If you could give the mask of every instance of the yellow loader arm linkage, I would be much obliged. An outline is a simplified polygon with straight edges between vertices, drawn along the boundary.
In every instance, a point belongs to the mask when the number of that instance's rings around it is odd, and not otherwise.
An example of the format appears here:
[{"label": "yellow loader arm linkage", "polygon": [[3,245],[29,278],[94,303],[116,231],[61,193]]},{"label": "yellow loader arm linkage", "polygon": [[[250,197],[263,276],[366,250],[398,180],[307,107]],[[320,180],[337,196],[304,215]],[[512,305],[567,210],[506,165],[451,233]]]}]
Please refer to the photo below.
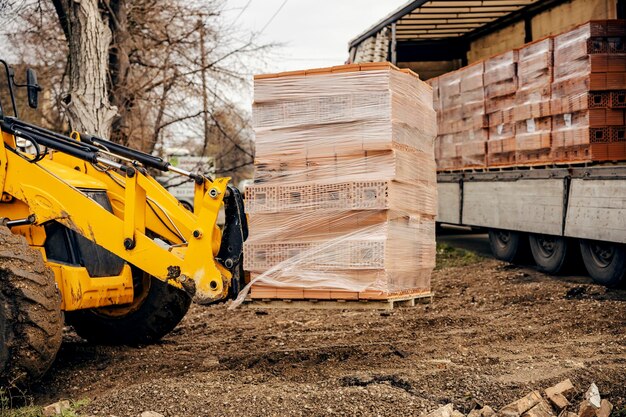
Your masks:
[{"label": "yellow loader arm linkage", "polygon": [[[4,145],[0,151],[0,187],[3,191],[2,201],[14,199],[26,203],[28,210],[25,220],[10,219],[9,225],[31,224],[35,226],[56,221],[116,255],[135,267],[175,287],[184,289],[199,303],[213,302],[227,297],[233,274],[239,268],[244,240],[247,236],[247,226],[241,196],[237,189],[228,185],[229,178],[211,179],[175,168],[159,158],[96,137],[74,134],[70,138],[10,117],[3,117],[0,123]],[[170,194],[147,173],[147,168],[171,171],[190,177],[196,184],[194,213],[189,212]],[[60,166],[69,171],[78,171],[105,185],[113,210],[107,209],[69,182]],[[16,145],[16,138],[25,139],[37,149],[36,155],[21,153]],[[216,225],[219,210],[225,203],[226,223],[223,233]],[[73,304],[68,294],[63,294],[66,309]],[[158,235],[160,240],[155,240],[152,235]]]},{"label": "yellow loader arm linkage", "polygon": [[[6,85],[0,84],[0,151],[0,329],[0,388],[35,381],[49,369],[61,344],[64,326],[70,324],[78,335],[92,343],[142,345],[153,343],[171,332],[185,316],[192,301],[210,303],[236,296],[244,283],[242,264],[243,244],[248,234],[242,196],[236,188],[228,184],[229,178],[213,179],[172,166],[168,161],[91,135],[75,132],[66,136],[20,120],[13,87],[27,89],[29,107],[37,108],[39,86],[34,71],[26,69],[26,84],[18,84],[9,65],[0,58],[0,76],[6,75]],[[153,170],[177,174],[195,183],[194,212],[189,211],[150,174]],[[223,208],[225,224],[221,227],[216,223]],[[9,107],[2,99],[10,97]]]}]

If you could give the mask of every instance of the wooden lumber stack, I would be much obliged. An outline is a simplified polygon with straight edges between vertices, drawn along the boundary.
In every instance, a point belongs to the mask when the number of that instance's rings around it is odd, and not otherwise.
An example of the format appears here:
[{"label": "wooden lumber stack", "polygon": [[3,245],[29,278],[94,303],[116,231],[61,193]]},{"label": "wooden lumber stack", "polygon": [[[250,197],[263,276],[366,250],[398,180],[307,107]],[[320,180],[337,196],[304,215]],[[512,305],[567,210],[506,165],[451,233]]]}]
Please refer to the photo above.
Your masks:
[{"label": "wooden lumber stack", "polygon": [[554,38],[554,80],[552,84],[551,108],[553,116],[553,131],[552,160],[559,162],[583,162],[613,160],[622,160],[626,158],[625,118],[626,64],[626,24],[619,25],[614,21],[592,21]]},{"label": "wooden lumber stack", "polygon": [[514,163],[516,155],[514,110],[517,87],[517,76],[516,67],[518,59],[518,52],[513,50],[485,60],[484,68],[485,110],[487,114],[489,130],[487,146],[487,164],[491,166],[510,165]]},{"label": "wooden lumber stack", "polygon": [[439,155],[438,164],[439,169],[485,168],[486,144],[488,136],[487,121],[485,110],[485,93],[483,77],[484,67],[483,61],[443,75],[430,82],[432,86],[435,81],[438,85],[440,99],[438,105],[441,122],[439,124],[437,151]]},{"label": "wooden lumber stack", "polygon": [[352,65],[255,77],[254,126],[256,138],[255,183],[246,190],[246,210],[249,215],[250,235],[245,245],[245,266],[254,281],[250,294],[252,299],[313,299],[317,300],[386,299],[401,295],[429,293],[431,273],[435,258],[436,172],[434,156],[434,140],[436,133],[436,114],[432,107],[432,89],[414,74],[385,63]]}]

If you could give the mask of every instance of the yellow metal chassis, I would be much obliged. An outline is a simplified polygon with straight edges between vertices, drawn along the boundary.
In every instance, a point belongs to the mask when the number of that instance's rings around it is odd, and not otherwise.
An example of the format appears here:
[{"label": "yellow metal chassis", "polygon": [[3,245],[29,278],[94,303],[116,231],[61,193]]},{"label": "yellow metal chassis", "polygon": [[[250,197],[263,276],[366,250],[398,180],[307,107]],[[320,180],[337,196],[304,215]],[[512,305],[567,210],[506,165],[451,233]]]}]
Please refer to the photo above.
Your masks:
[{"label": "yellow metal chassis", "polygon": [[[189,292],[200,302],[214,301],[227,297],[231,273],[214,259],[220,248],[221,233],[216,224],[218,214],[223,202],[229,178],[219,178],[196,185],[194,214],[188,211],[152,177],[135,168],[126,176],[114,170],[97,169],[91,164],[63,153],[51,151],[41,162],[33,163],[3,146],[0,150],[0,188],[3,192],[0,204],[0,217],[15,219],[34,214],[37,220],[33,225],[16,227],[12,230],[25,236],[31,246],[39,249],[45,257],[43,246],[46,236],[42,225],[50,221],[57,221],[122,258],[129,264],[171,285]],[[46,261],[53,271],[62,296],[64,311],[129,303],[133,298],[131,268],[127,265],[119,276],[90,278],[85,268]],[[83,193],[80,189],[105,190],[114,209],[111,213]],[[2,131],[4,143],[15,148],[15,137]],[[146,235],[147,231],[168,243],[167,248]]]}]

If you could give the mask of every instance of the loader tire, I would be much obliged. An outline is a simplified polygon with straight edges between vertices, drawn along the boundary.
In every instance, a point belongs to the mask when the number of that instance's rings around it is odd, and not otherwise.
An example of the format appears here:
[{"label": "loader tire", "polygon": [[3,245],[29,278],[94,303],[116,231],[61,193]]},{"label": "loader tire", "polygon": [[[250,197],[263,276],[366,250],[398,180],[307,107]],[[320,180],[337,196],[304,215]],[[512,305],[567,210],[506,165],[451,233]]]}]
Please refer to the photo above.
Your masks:
[{"label": "loader tire", "polygon": [[187,293],[151,276],[140,271],[134,270],[135,290],[135,299],[132,304],[74,311],[66,313],[67,323],[73,326],[78,335],[94,344],[113,345],[128,345],[132,346],[150,344],[156,342],[173,330],[187,313],[192,299]]},{"label": "loader tire", "polygon": [[23,386],[40,378],[51,366],[61,345],[64,322],[61,308],[61,297],[56,285],[53,272],[45,265],[41,253],[30,248],[24,238],[14,234],[5,226],[0,226],[0,386],[6,388]]}]

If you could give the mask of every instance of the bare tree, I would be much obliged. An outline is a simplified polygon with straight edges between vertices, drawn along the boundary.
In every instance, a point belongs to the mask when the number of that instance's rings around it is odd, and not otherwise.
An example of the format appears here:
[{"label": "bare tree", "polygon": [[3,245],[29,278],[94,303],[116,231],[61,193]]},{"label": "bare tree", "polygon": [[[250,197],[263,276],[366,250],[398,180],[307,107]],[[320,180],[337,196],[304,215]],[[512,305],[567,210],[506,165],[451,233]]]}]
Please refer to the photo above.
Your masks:
[{"label": "bare tree", "polygon": [[[241,162],[226,165],[242,166],[249,171],[252,160],[251,130],[245,125],[249,117],[233,104],[228,92],[248,88],[249,61],[261,55],[270,46],[254,44],[254,34],[242,32],[225,24],[221,12],[224,4],[223,0],[210,0],[199,4],[182,0],[79,0],[32,0],[31,6],[19,12],[23,23],[6,34],[24,62],[41,63],[41,81],[51,92],[42,111],[49,128],[64,130],[68,127],[63,120],[69,120],[72,128],[102,134],[118,142],[152,152],[158,144],[194,143],[197,151],[217,156],[224,154]],[[100,39],[88,45],[98,58],[96,68],[86,68],[81,62],[81,53],[87,54],[87,50],[74,50],[85,41],[75,32],[88,29],[101,34]],[[95,105],[86,109],[78,106],[78,93],[88,93],[97,98]],[[86,124],[90,120],[110,125],[109,132]],[[93,85],[83,86],[78,79],[82,74],[91,83],[98,79]],[[93,20],[85,18],[87,3]],[[80,113],[77,108],[93,114]]]}]

